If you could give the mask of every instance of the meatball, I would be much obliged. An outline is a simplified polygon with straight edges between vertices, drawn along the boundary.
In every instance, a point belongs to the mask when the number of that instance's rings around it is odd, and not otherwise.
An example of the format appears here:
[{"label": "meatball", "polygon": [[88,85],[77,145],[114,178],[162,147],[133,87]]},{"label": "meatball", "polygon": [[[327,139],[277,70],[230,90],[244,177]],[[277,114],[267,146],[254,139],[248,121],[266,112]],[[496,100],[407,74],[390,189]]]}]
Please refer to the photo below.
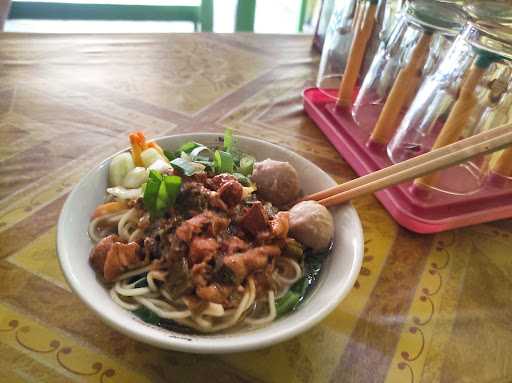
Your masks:
[{"label": "meatball", "polygon": [[289,212],[289,216],[290,236],[294,238],[300,242],[316,251],[326,250],[329,246],[333,238],[334,232],[334,225],[333,218],[330,212],[327,208],[315,201],[303,201],[292,207]]},{"label": "meatball", "polygon": [[255,163],[253,174],[251,178],[255,182],[258,189],[258,195],[275,205],[282,206],[293,202],[297,199],[300,190],[299,179],[297,172],[288,162],[284,162],[267,159],[263,161]]}]

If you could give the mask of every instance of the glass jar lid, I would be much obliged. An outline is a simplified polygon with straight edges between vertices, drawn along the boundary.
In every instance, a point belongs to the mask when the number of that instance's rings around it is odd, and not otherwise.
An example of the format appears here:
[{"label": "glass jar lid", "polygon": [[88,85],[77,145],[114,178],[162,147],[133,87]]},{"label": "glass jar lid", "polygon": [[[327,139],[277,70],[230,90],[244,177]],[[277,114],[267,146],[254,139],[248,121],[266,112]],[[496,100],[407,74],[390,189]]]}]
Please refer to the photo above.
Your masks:
[{"label": "glass jar lid", "polygon": [[488,56],[497,56],[496,59],[501,59],[512,60],[512,28],[507,26],[488,21],[481,20],[468,22],[463,34],[464,38],[475,48],[479,51],[480,54],[488,54]]},{"label": "glass jar lid", "polygon": [[457,5],[446,2],[440,2],[428,0],[416,0],[416,1],[408,3],[405,12],[408,18],[408,21],[422,28],[433,32],[438,31],[444,34],[455,35],[461,31],[466,20],[465,14]]},{"label": "glass jar lid", "polygon": [[472,20],[476,21],[480,20],[489,21],[502,24],[512,24],[512,7],[509,3],[505,3],[502,1],[496,1],[488,0],[484,1],[478,0],[472,0],[474,1],[469,1],[462,7]]}]

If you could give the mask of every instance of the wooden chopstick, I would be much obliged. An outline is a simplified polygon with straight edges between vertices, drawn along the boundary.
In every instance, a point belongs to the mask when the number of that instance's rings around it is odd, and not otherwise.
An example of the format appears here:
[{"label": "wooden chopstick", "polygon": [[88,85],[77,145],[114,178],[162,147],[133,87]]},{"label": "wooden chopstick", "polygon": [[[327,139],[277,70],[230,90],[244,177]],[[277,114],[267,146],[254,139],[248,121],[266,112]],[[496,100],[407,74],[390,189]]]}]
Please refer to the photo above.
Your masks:
[{"label": "wooden chopstick", "polygon": [[335,186],[320,192],[309,195],[303,198],[303,200],[320,200],[359,186],[372,181],[401,171],[420,164],[461,149],[466,145],[470,145],[475,144],[497,137],[511,129],[512,124],[507,124],[467,138],[450,145],[445,146],[435,150],[396,164],[368,174],[367,175]]},{"label": "wooden chopstick", "polygon": [[357,196],[374,192],[386,187],[400,183],[465,161],[474,156],[498,150],[512,144],[512,122],[488,131],[484,132],[413,158],[328,189],[305,197],[301,200],[317,200],[326,206],[330,206],[345,202]]}]

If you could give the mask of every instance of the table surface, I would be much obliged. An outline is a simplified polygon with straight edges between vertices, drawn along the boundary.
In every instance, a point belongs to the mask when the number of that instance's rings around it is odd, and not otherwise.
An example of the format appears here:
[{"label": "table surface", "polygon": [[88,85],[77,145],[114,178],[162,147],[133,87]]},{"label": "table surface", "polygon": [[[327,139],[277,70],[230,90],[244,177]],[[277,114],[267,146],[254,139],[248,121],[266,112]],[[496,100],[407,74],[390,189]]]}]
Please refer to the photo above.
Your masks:
[{"label": "table surface", "polygon": [[127,145],[127,132],[142,129],[150,136],[193,131],[222,131],[228,126],[240,134],[262,138],[292,149],[311,160],[340,180],[355,177],[353,172],[302,111],[301,90],[315,79],[319,56],[310,50],[311,37],[238,34],[228,35],[32,35],[0,34],[0,354],[0,381],[66,382],[71,381],[114,382],[394,382],[512,382],[512,221],[502,221],[434,235],[417,235],[399,227],[372,196],[353,201],[364,225],[365,255],[361,272],[353,291],[322,323],[297,338],[261,351],[219,356],[202,356],[160,350],[133,340],[109,328],[70,291],[59,268],[55,249],[56,221],[67,194],[80,177],[102,159]]}]

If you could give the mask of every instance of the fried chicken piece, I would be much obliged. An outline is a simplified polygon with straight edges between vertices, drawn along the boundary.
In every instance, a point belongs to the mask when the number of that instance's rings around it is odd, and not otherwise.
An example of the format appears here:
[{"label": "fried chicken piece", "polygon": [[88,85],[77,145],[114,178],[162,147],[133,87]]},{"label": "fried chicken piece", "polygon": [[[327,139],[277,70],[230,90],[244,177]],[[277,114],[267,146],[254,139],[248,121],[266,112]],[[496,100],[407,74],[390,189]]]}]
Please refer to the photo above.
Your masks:
[{"label": "fried chicken piece", "polygon": [[103,275],[107,282],[111,282],[128,270],[137,268],[143,265],[144,261],[144,255],[139,245],[135,242],[131,242],[127,244],[119,242],[115,242],[107,254],[104,266]]},{"label": "fried chicken piece", "polygon": [[211,238],[194,237],[191,242],[189,248],[189,257],[194,264],[202,262],[206,262],[215,256],[218,250],[219,246],[218,242],[215,239]]},{"label": "fried chicken piece", "polygon": [[223,262],[225,266],[231,270],[238,281],[244,280],[246,276],[257,270],[264,269],[268,264],[269,258],[279,256],[281,253],[280,247],[273,245],[266,245],[254,248],[253,248],[241,253],[225,256]]},{"label": "fried chicken piece", "polygon": [[240,203],[242,199],[243,193],[243,188],[239,181],[231,180],[226,182],[219,188],[218,192],[220,197],[225,204],[229,207],[233,207]]},{"label": "fried chicken piece", "polygon": [[289,229],[289,213],[281,211],[282,212],[278,212],[270,222],[271,235],[275,238],[279,238],[283,239],[287,237]]},{"label": "fried chicken piece", "polygon": [[248,243],[236,236],[232,236],[223,240],[221,244],[221,250],[227,255],[231,255],[235,253],[247,250],[249,246]]},{"label": "fried chicken piece", "polygon": [[268,217],[261,203],[259,202],[253,204],[241,219],[241,224],[242,228],[254,236],[256,236],[260,233],[264,231],[268,230]]},{"label": "fried chicken piece", "polygon": [[142,266],[145,256],[140,246],[135,242],[131,242],[127,244],[119,242],[119,237],[115,235],[111,235],[102,239],[91,252],[89,260],[94,270],[103,276],[107,282],[111,282],[126,271],[132,269]]},{"label": "fried chicken piece", "polygon": [[187,243],[191,241],[194,234],[198,234],[205,230],[212,236],[216,236],[228,227],[229,223],[229,219],[222,217],[215,213],[208,210],[191,218],[181,224],[176,230],[176,236],[181,240]]},{"label": "fried chicken piece", "polygon": [[109,235],[98,242],[94,248],[92,249],[89,257],[89,261],[94,270],[99,273],[103,275],[104,266],[107,255],[111,248],[114,243],[120,240],[119,236],[115,235]]}]

